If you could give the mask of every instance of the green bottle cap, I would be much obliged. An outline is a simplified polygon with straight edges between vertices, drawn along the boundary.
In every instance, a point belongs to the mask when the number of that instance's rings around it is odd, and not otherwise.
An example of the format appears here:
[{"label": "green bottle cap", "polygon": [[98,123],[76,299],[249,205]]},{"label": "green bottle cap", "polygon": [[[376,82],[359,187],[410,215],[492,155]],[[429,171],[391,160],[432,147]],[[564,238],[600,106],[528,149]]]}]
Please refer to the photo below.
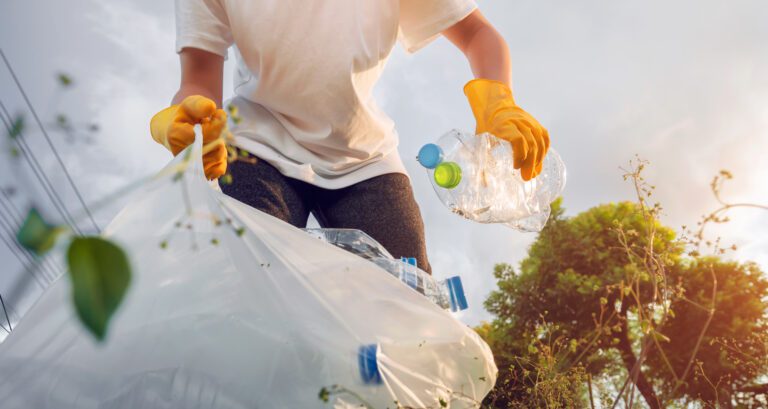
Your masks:
[{"label": "green bottle cap", "polygon": [[453,189],[460,183],[462,175],[460,166],[454,162],[442,162],[434,169],[434,179],[438,186],[448,189]]}]

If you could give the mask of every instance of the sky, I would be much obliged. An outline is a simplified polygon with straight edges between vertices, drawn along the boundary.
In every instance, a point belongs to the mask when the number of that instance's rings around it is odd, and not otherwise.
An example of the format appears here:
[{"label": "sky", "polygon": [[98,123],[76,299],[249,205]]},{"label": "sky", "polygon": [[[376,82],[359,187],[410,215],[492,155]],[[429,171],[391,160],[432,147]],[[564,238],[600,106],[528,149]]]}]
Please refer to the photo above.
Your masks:
[{"label": "sky", "polygon": [[[562,2],[479,0],[480,9],[508,41],[513,61],[513,87],[517,102],[549,129],[553,146],[565,160],[569,179],[563,197],[567,215],[574,215],[598,204],[633,199],[632,187],[622,179],[622,170],[636,154],[651,162],[645,177],[657,187],[656,200],[664,204],[663,222],[672,227],[691,225],[718,205],[709,190],[709,182],[720,169],[728,169],[736,177],[725,186],[724,197],[735,202],[768,203],[768,9],[763,0],[722,2],[717,0],[618,2],[595,1]],[[98,123],[101,129],[92,143],[67,141],[61,134],[52,134],[53,141],[88,204],[139,178],[157,172],[169,159],[169,153],[152,141],[147,128],[150,117],[168,104],[179,84],[178,58],[174,52],[173,2],[141,0],[4,0],[0,5],[0,46],[12,63],[31,100],[44,119],[63,111],[77,121]],[[462,85],[472,78],[466,59],[442,37],[413,56],[396,47],[374,92],[381,106],[395,120],[400,138],[399,150],[413,181],[416,197],[425,220],[428,251],[435,277],[462,276],[470,307],[458,317],[469,325],[493,318],[482,308],[482,302],[495,287],[492,273],[495,262],[519,264],[536,235],[517,232],[504,226],[475,224],[452,214],[439,202],[415,156],[420,146],[453,129],[473,130],[472,114],[462,92]],[[740,247],[730,258],[756,261],[768,272],[768,212],[747,209],[731,212],[732,223],[711,232]],[[0,166],[0,185],[25,187],[17,202],[19,207],[46,199],[25,182],[31,177],[3,157]],[[42,163],[68,204],[76,208],[77,201],[37,132],[30,131],[26,139],[41,152]],[[6,247],[0,247],[0,294],[9,289],[22,270]],[[22,112],[25,107],[6,70],[0,69],[0,100],[13,112]],[[97,221],[103,227],[126,202],[122,198],[97,213]],[[56,72],[70,73],[76,86],[64,92],[56,85]],[[231,95],[232,57],[226,64],[225,95]]]}]

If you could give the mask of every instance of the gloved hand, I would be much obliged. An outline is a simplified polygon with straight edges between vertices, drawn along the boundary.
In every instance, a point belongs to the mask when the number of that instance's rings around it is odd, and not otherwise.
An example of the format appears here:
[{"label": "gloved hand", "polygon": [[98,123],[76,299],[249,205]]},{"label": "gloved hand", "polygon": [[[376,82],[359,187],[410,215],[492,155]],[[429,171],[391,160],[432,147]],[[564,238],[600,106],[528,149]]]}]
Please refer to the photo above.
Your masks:
[{"label": "gloved hand", "polygon": [[216,104],[210,99],[197,95],[193,95],[185,98],[180,104],[171,106],[154,115],[150,123],[151,134],[154,140],[163,145],[172,152],[174,157],[195,140],[194,125],[198,123],[202,125],[204,150],[208,150],[203,156],[205,174],[208,179],[215,179],[225,174],[227,166],[227,152],[224,139],[220,137],[226,125],[227,116],[224,110],[216,108]]},{"label": "gloved hand", "polygon": [[499,138],[510,142],[513,150],[513,164],[515,169],[520,169],[523,180],[529,180],[541,173],[543,161],[550,144],[550,140],[547,130],[534,118],[515,104],[510,88],[502,82],[484,79],[476,79],[467,83],[464,88],[464,92],[468,99],[477,123],[476,134],[489,133]]}]

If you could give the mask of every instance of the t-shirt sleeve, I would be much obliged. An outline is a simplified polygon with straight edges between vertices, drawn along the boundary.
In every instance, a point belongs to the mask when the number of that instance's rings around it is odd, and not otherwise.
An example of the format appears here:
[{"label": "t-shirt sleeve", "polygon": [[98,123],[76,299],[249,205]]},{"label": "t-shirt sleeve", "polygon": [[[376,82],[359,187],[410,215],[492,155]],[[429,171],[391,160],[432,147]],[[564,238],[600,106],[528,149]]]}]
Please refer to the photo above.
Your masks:
[{"label": "t-shirt sleeve", "polygon": [[226,57],[228,48],[232,45],[233,40],[226,11],[221,0],[175,0],[176,22],[176,51],[179,52],[186,47],[202,49]]},{"label": "t-shirt sleeve", "polygon": [[440,33],[466,17],[478,7],[474,0],[400,0],[399,29],[399,39],[406,51],[412,53],[425,46],[438,37]]}]

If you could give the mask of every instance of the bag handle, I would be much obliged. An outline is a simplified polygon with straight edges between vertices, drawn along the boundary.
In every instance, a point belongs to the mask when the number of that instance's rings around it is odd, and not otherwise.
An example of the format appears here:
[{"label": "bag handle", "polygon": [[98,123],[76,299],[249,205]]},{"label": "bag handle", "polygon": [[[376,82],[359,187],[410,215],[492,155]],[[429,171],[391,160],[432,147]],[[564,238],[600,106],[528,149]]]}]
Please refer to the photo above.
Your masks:
[{"label": "bag handle", "polygon": [[203,135],[202,126],[199,124],[195,124],[194,129],[195,137],[190,154],[191,155],[190,159],[191,171],[194,177],[207,182],[207,179],[205,175],[203,159]]}]

